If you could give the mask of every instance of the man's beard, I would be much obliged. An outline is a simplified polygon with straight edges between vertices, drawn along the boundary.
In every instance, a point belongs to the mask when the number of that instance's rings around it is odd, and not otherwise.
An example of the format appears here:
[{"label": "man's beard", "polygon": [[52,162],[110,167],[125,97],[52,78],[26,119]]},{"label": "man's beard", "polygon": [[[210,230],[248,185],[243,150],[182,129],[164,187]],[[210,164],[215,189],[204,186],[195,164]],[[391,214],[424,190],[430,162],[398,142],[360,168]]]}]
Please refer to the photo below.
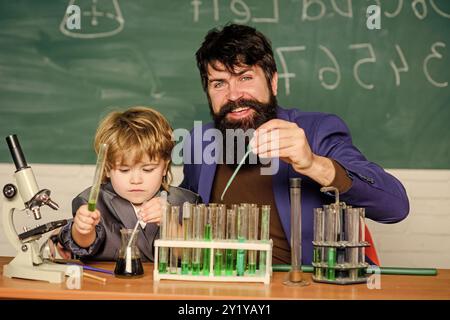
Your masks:
[{"label": "man's beard", "polygon": [[[240,162],[246,151],[251,137],[253,135],[248,134],[250,130],[253,131],[266,122],[277,117],[277,100],[275,95],[273,95],[271,91],[268,103],[262,103],[255,100],[245,99],[241,99],[237,101],[231,101],[225,104],[220,110],[218,114],[214,114],[210,101],[210,109],[215,125],[215,127],[221,131],[223,138],[223,147],[226,152],[222,152],[222,161],[235,167]],[[242,107],[248,107],[254,111],[252,115],[241,120],[228,120],[227,115],[234,110]],[[244,165],[260,163],[259,156],[255,162],[255,156],[251,154],[249,155],[254,157],[251,157],[245,161]],[[230,139],[230,132],[233,132],[233,148],[227,148],[227,139]]]}]

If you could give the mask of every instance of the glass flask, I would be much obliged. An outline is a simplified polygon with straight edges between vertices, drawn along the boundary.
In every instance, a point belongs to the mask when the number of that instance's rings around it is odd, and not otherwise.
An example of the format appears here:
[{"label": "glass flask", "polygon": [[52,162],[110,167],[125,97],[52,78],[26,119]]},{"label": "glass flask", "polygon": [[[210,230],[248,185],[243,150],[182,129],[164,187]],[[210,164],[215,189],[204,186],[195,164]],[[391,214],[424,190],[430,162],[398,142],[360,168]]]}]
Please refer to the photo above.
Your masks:
[{"label": "glass flask", "polygon": [[132,238],[133,229],[121,229],[121,247],[120,247],[118,260],[116,262],[114,273],[116,277],[129,278],[142,277],[144,273],[143,266],[140,255],[140,252],[136,244],[136,243],[140,230],[136,229],[134,236]]}]

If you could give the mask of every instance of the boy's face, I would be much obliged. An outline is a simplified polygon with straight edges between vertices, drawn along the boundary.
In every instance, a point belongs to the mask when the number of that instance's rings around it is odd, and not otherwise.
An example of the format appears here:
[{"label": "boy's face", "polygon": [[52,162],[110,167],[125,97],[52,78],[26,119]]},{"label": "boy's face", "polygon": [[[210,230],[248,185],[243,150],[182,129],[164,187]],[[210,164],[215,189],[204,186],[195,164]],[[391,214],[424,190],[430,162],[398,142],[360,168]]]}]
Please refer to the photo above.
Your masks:
[{"label": "boy's face", "polygon": [[106,175],[110,178],[113,188],[118,195],[136,205],[139,205],[152,198],[161,187],[163,177],[167,174],[167,163],[162,159],[150,161],[147,155],[137,163],[134,164],[125,162],[115,164],[117,165]]}]

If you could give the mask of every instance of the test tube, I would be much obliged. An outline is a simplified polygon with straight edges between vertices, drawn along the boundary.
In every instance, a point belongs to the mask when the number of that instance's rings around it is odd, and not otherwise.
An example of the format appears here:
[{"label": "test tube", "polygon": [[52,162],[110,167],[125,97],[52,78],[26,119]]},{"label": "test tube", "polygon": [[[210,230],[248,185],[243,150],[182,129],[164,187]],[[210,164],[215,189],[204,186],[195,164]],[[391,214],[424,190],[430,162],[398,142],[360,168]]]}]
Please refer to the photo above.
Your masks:
[{"label": "test tube", "polygon": [[[359,208],[346,208],[346,232],[347,240],[349,244],[354,245],[358,244],[359,238],[359,226],[360,212]],[[347,249],[349,260],[350,266],[354,268],[359,264],[358,257],[358,253],[359,249],[356,247],[349,247]],[[357,280],[358,276],[358,269],[350,269],[349,276],[351,280]]]},{"label": "test tube", "polygon": [[[365,208],[358,208],[359,210],[360,217],[360,221],[359,225],[360,235],[359,239],[360,243],[366,241],[365,236],[365,227],[366,229],[365,222]],[[359,250],[359,259],[362,267],[365,263],[365,247],[361,246]],[[360,270],[359,268],[359,276],[364,278],[365,274],[365,268],[361,268]]]},{"label": "test tube", "polygon": [[325,231],[325,239],[328,245],[327,250],[327,266],[328,264],[327,273],[327,280],[335,280],[336,278],[335,268],[336,264],[336,247],[335,247],[337,240],[337,229],[338,221],[337,223],[338,217],[337,212],[336,205],[330,205],[325,208],[325,215],[326,219],[325,226],[326,230]]},{"label": "test tube", "polygon": [[[212,204],[212,206],[208,206],[206,209],[204,217],[204,228],[203,239],[206,241],[211,241],[212,239],[212,220],[216,213],[216,209],[217,209],[216,205]],[[203,275],[209,275],[210,271],[210,259],[211,249],[207,248],[203,248]]]},{"label": "test tube", "polygon": [[[314,241],[318,245],[314,246],[313,257],[313,262],[320,264],[322,261],[323,247],[317,246],[323,243],[324,239],[324,210],[321,208],[314,208]],[[321,281],[323,274],[323,269],[320,267],[314,267],[314,274],[317,279]]]},{"label": "test tube", "polygon": [[[225,233],[224,235],[225,220],[226,214],[224,210],[226,208],[222,205],[219,205],[216,209],[214,220],[215,229],[213,235],[213,240],[218,240],[220,241],[224,239]],[[224,268],[223,263],[223,249],[215,249],[214,256],[214,276],[220,276]]]},{"label": "test tube", "polygon": [[[270,223],[270,205],[263,205],[261,208],[261,226],[260,237],[261,241],[267,242],[269,240],[270,234],[270,227],[269,229]],[[266,272],[266,260],[267,256],[266,251],[260,251],[259,256],[259,270],[262,275]]]},{"label": "test tube", "polygon": [[[178,238],[179,215],[180,207],[178,206],[172,206],[171,208],[170,223],[170,239],[173,240],[177,240]],[[178,248],[173,247],[171,248],[170,249],[170,264],[169,271],[172,275],[177,273],[178,261]]]},{"label": "test tube", "polygon": [[[248,239],[252,241],[256,241],[258,238],[258,234],[259,212],[259,208],[255,205],[251,205],[249,209],[249,222]],[[255,274],[256,272],[257,251],[255,250],[251,250],[249,251],[248,260],[248,273],[251,274]]]},{"label": "test tube", "polygon": [[[193,238],[198,241],[203,239],[203,214],[202,205],[198,205],[194,207],[193,216]],[[193,248],[192,267],[192,275],[200,275],[201,258],[201,248]]]},{"label": "test tube", "polygon": [[[192,205],[188,202],[183,203],[183,217],[182,221],[183,239],[187,241],[192,239],[192,231],[191,227],[192,213]],[[190,258],[191,251],[190,248],[183,248],[181,266],[181,274],[188,274],[189,272],[191,259]]]},{"label": "test tube", "polygon": [[[245,242],[248,237],[248,206],[244,205],[240,205],[238,209],[238,224],[237,228],[238,234],[238,242]],[[245,262],[245,249],[238,249],[237,251],[236,266],[237,276],[243,276],[245,272],[246,267]]]},{"label": "test tube", "polygon": [[[337,212],[337,240],[338,242],[345,241],[346,238],[345,233],[345,217],[343,204],[339,204],[339,205],[335,203],[336,208]],[[337,264],[340,265],[344,265],[346,261],[346,257],[345,256],[346,252],[345,248],[337,248]],[[348,273],[346,270],[342,270],[338,269],[337,272],[337,278],[344,278],[348,277]]]},{"label": "test tube", "polygon": [[[235,240],[236,238],[236,211],[232,209],[228,209],[227,211],[226,232],[226,239],[229,240]],[[226,269],[225,274],[228,275],[233,275],[234,263],[235,260],[234,255],[234,251],[236,250],[230,249],[226,249]]]},{"label": "test tube", "polygon": [[286,285],[305,286],[310,284],[303,279],[303,273],[301,268],[302,258],[302,242],[301,196],[301,178],[290,178],[290,194],[291,216],[291,234],[290,238],[291,250],[291,269],[289,273],[288,280],[283,283]]},{"label": "test tube", "polygon": [[[161,194],[161,198],[162,214],[160,222],[160,239],[164,240],[168,238],[169,218],[170,218],[169,211],[170,206],[167,202],[167,192],[162,190]],[[159,254],[159,260],[158,267],[159,273],[167,273],[168,253],[168,247],[160,247]]]}]

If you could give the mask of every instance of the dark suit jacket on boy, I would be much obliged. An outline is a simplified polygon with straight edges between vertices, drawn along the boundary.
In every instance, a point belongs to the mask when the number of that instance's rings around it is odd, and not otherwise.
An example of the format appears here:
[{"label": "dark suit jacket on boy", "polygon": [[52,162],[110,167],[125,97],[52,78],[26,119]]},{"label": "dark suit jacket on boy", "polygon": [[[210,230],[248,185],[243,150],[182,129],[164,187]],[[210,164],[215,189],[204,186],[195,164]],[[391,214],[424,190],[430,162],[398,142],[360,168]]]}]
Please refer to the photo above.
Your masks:
[{"label": "dark suit jacket on boy", "polygon": [[[120,231],[122,228],[133,229],[137,221],[137,218],[132,204],[118,195],[113,189],[111,184],[107,183],[100,188],[97,204],[97,208],[101,214],[101,218],[100,222],[96,227],[97,238],[89,248],[82,248],[77,245],[72,237],[71,232],[73,220],[61,229],[59,236],[59,241],[66,249],[70,251],[79,258],[85,260],[106,260],[108,261],[117,260],[121,243],[121,235]],[[154,261],[153,241],[159,237],[159,226],[153,223],[148,223],[144,229],[139,227],[140,231],[138,234],[137,244],[143,261]],[[179,187],[170,186],[168,194],[168,201],[171,205],[182,206],[184,202],[196,203],[199,202],[199,196],[193,192]],[[74,217],[80,206],[87,204],[91,188],[87,188],[72,201],[72,212]]]}]

